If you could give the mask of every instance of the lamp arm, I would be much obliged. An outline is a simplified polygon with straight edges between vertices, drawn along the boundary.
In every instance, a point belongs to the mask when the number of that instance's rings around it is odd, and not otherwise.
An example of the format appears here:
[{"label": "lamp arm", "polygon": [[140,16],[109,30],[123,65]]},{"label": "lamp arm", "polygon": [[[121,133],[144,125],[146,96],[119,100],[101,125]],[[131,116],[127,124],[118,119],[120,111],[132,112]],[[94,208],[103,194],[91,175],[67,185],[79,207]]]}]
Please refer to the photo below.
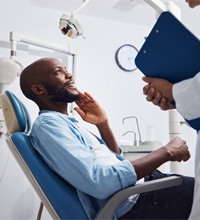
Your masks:
[{"label": "lamp arm", "polygon": [[179,7],[172,1],[168,1],[165,3],[161,2],[163,1],[157,0],[143,0],[149,5],[156,11],[157,17],[163,12],[165,11],[169,11],[180,20],[181,20],[181,11]]},{"label": "lamp arm", "polygon": [[166,11],[166,7],[164,3],[159,0],[143,0],[148,4],[154,9],[155,9],[156,12],[160,14],[165,11]]},{"label": "lamp arm", "polygon": [[71,12],[71,14],[72,16],[76,14],[77,13],[82,9],[88,4],[90,0],[83,0],[82,4],[76,9]]}]

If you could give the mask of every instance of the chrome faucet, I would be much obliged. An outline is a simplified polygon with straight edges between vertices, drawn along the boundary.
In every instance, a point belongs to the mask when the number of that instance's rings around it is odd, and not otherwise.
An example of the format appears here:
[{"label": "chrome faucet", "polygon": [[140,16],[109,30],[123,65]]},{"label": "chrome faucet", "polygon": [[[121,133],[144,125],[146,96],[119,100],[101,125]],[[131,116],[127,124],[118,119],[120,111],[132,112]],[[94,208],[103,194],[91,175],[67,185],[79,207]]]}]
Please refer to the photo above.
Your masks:
[{"label": "chrome faucet", "polygon": [[136,133],[137,132],[132,131],[128,131],[126,132],[121,136],[124,136],[129,133],[133,133],[134,135],[134,137],[133,146],[137,146]]},{"label": "chrome faucet", "polygon": [[[124,117],[122,120],[123,125],[125,121],[125,120],[134,118],[136,121],[137,128],[138,132],[139,140],[139,146],[142,141],[141,140],[141,135],[139,127],[139,125],[137,117],[133,116],[128,116],[130,117]],[[137,143],[137,140],[136,141]]]}]

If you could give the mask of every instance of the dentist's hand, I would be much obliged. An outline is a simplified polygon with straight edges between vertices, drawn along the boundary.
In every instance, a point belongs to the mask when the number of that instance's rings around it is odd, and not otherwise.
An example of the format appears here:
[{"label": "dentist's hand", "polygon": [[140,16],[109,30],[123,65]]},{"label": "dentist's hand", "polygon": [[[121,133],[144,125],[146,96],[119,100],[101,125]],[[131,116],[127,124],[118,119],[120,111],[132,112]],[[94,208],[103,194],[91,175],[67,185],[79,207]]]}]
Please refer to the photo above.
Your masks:
[{"label": "dentist's hand", "polygon": [[75,107],[74,110],[80,115],[83,120],[90,123],[98,126],[98,125],[108,121],[107,116],[105,112],[101,106],[99,104],[89,93],[85,92],[83,93],[79,91],[80,97],[78,101],[76,101],[76,103],[78,107]]},{"label": "dentist's hand", "polygon": [[159,106],[162,110],[166,110],[173,109],[174,107],[171,103],[172,100],[173,102],[172,88],[173,84],[172,84],[166,80],[162,79],[147,77],[143,77],[142,80],[148,83],[143,88],[143,94],[146,95],[146,100],[153,103],[155,105]]},{"label": "dentist's hand", "polygon": [[200,0],[186,0],[187,4],[188,2],[189,7],[194,8],[199,5],[200,5]]}]

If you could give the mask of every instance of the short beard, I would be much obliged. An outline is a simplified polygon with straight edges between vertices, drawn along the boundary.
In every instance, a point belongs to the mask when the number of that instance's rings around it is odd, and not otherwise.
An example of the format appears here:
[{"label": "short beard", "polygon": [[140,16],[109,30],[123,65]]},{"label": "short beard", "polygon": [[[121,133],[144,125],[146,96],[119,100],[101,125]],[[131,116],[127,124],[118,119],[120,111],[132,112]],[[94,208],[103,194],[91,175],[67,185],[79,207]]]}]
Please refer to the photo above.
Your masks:
[{"label": "short beard", "polygon": [[66,88],[66,85],[58,86],[59,85],[49,84],[51,85],[47,84],[44,84],[45,87],[47,91],[51,101],[54,102],[70,103],[78,100],[80,96],[77,92],[77,94],[70,93]]}]

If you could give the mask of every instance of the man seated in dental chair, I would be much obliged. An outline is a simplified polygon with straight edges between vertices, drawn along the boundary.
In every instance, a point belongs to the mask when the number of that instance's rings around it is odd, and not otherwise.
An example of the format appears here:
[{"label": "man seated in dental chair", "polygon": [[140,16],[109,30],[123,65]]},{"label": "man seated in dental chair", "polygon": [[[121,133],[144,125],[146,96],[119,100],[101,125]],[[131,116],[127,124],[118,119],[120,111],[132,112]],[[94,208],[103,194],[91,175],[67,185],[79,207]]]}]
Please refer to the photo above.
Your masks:
[{"label": "man seated in dental chair", "polygon": [[[31,140],[35,148],[50,167],[72,185],[76,188],[81,202],[90,220],[95,216],[99,209],[111,195],[120,190],[135,184],[139,180],[143,178],[147,181],[169,176],[156,170],[159,166],[168,161],[186,161],[191,157],[185,141],[177,137],[164,146],[141,158],[130,162],[124,159],[111,129],[105,112],[95,99],[87,92],[83,93],[77,90],[72,75],[59,60],[52,58],[42,58],[31,64],[23,70],[20,79],[20,83],[21,89],[25,96],[35,102],[38,106],[40,111],[38,117],[33,125],[31,133]],[[116,211],[115,216],[119,219],[187,219],[190,213],[192,204],[193,196],[194,178],[190,177],[182,176],[182,184],[177,186],[133,196],[126,200]],[[75,118],[68,115],[68,103],[75,102],[77,106],[73,109],[80,115],[83,120],[96,126],[100,134],[100,137],[95,136],[82,126]]]}]

